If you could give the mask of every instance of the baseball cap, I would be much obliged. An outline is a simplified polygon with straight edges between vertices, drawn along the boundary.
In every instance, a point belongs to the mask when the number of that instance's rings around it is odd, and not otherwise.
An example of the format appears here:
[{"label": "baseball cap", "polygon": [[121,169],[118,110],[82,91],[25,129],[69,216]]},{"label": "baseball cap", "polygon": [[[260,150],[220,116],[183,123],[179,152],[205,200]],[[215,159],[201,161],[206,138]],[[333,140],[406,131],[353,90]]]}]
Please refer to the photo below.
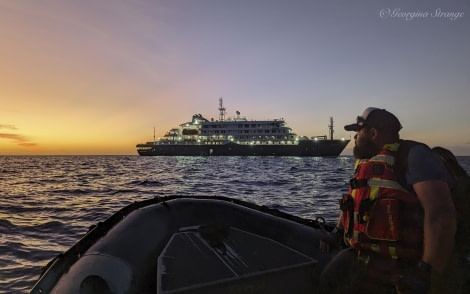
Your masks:
[{"label": "baseball cap", "polygon": [[358,131],[365,126],[378,129],[387,131],[389,132],[398,133],[402,127],[399,121],[396,116],[384,109],[373,107],[368,107],[363,111],[362,115],[358,116],[356,120],[356,123],[344,126],[345,131]]}]

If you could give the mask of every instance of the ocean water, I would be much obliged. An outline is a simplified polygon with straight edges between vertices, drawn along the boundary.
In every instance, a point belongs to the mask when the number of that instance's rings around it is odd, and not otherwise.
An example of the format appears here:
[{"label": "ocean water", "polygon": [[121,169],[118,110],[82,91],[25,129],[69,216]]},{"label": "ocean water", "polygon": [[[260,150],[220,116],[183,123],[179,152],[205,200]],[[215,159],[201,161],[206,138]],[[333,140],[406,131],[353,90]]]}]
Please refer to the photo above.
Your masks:
[{"label": "ocean water", "polygon": [[[150,157],[128,156],[0,156],[0,293],[27,293],[37,280],[42,269],[50,260],[77,242],[88,230],[90,226],[104,220],[116,211],[133,202],[166,195],[214,195],[231,197],[264,205],[306,218],[324,217],[328,222],[335,222],[338,211],[337,199],[348,190],[348,181],[352,174],[354,159],[350,157],[324,158],[268,157]],[[470,172],[470,157],[459,157],[460,162]]]}]

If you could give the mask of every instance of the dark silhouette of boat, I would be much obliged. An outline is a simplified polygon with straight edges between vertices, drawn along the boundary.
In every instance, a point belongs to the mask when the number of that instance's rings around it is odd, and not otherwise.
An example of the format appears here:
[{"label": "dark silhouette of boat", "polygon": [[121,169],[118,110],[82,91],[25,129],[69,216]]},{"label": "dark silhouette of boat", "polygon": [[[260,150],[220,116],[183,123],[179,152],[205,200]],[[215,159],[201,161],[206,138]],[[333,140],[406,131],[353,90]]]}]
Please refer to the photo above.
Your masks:
[{"label": "dark silhouette of boat", "polygon": [[337,252],[323,253],[319,247],[319,240],[333,227],[325,225],[323,219],[310,220],[291,215],[278,210],[231,198],[212,196],[179,196],[155,197],[155,198],[134,203],[120,210],[103,222],[91,227],[88,233],[67,251],[59,255],[49,263],[30,293],[157,293],[162,294],[181,293],[298,293],[317,293],[319,273]]}]

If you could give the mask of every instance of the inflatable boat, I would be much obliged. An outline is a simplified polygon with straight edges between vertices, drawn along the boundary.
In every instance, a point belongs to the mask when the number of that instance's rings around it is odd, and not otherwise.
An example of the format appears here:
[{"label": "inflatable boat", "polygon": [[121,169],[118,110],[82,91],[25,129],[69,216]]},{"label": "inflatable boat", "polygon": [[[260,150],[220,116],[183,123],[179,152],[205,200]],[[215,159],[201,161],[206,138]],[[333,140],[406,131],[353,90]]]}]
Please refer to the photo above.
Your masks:
[{"label": "inflatable boat", "polygon": [[92,227],[84,237],[68,250],[54,259],[48,264],[30,293],[157,293],[161,294],[204,293],[316,293],[319,273],[335,253],[327,254],[319,250],[319,241],[330,229],[321,218],[311,220],[298,217],[270,208],[231,198],[211,196],[166,196],[134,203],[122,209],[103,222]]}]

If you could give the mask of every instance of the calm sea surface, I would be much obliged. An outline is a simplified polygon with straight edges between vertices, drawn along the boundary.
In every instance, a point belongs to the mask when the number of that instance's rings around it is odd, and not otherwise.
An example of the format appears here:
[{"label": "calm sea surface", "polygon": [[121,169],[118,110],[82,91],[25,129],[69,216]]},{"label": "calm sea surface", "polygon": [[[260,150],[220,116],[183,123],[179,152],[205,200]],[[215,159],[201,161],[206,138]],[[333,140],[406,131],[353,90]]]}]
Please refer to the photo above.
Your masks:
[{"label": "calm sea surface", "polygon": [[[150,157],[128,156],[0,156],[0,293],[27,293],[34,284],[44,265],[58,254],[66,250],[83,236],[91,225],[104,220],[118,210],[135,201],[173,194],[190,195],[211,195],[226,196],[261,204],[303,217],[312,218],[320,216],[332,222],[337,218],[337,198],[348,189],[348,183],[354,162],[353,157],[323,158],[266,157]],[[470,172],[470,157],[458,157],[465,169]]]}]

